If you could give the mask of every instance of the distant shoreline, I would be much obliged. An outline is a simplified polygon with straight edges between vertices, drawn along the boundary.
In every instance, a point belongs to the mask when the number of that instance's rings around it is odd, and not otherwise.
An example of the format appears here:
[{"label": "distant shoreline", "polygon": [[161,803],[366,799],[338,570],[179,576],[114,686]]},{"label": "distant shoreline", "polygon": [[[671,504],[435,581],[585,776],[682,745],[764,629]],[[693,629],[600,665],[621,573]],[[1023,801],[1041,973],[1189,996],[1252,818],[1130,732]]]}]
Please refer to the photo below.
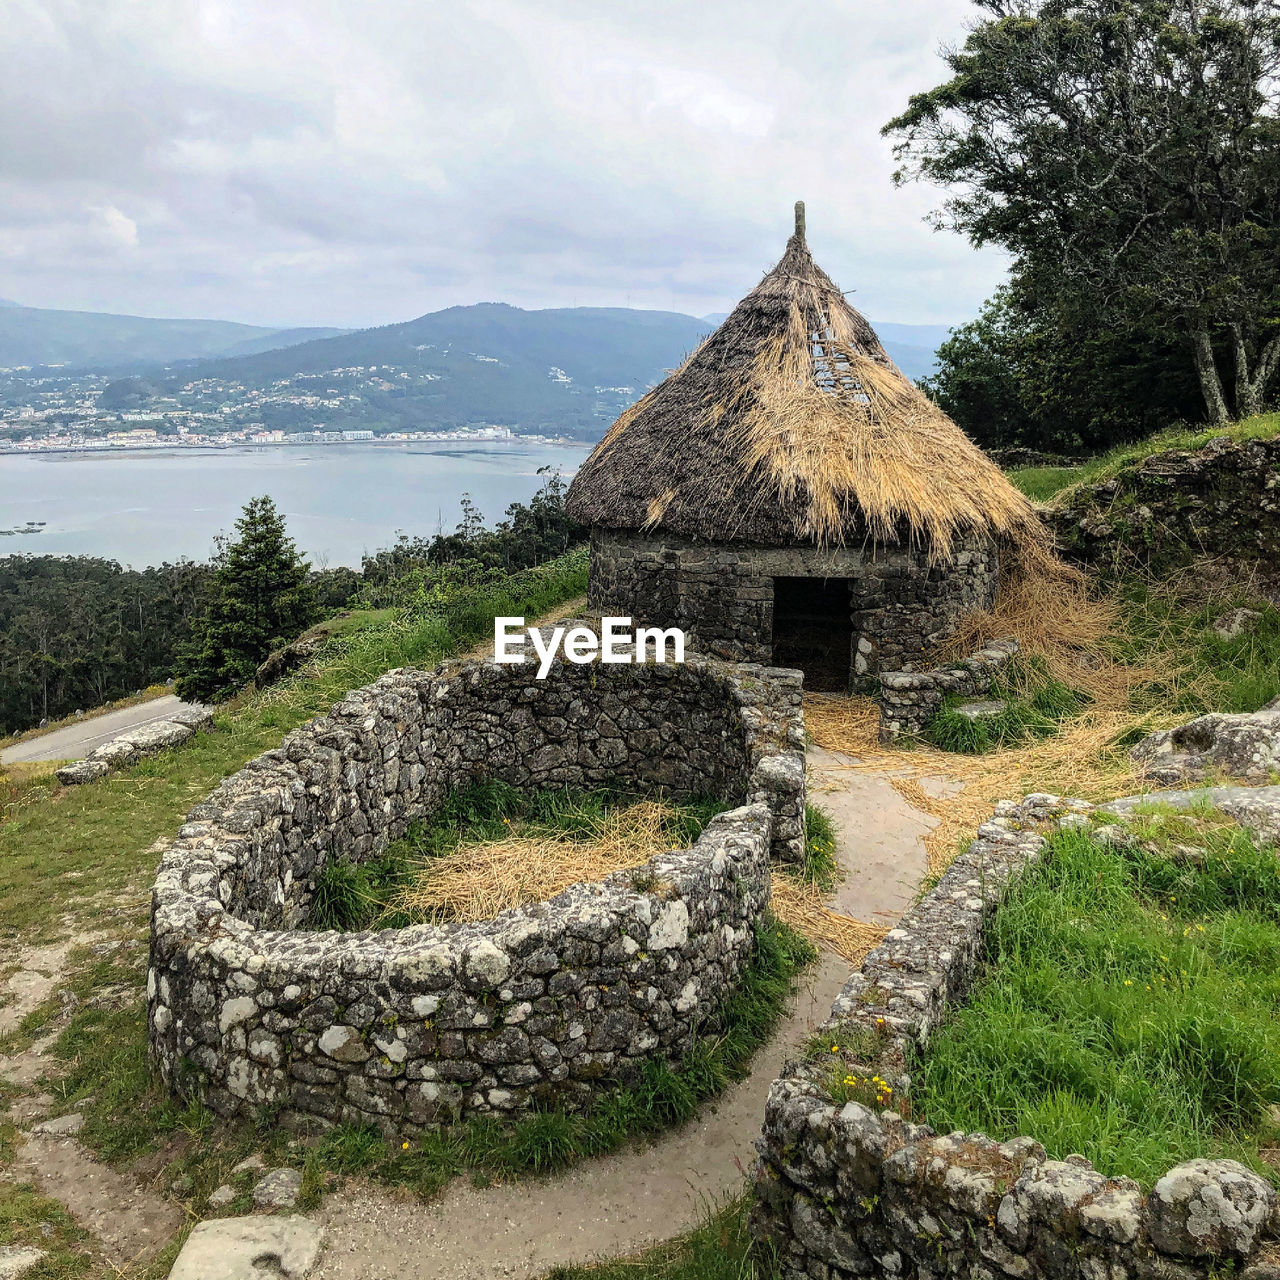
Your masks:
[{"label": "distant shoreline", "polygon": [[97,446],[70,445],[33,448],[0,448],[0,459],[70,454],[81,456],[107,457],[128,454],[213,454],[229,452],[265,453],[283,449],[314,448],[324,449],[382,447],[461,446],[472,448],[483,446],[503,449],[526,448],[593,448],[596,442],[565,439],[519,437],[511,439],[473,439],[431,436],[425,433],[415,438],[344,441],[305,441],[294,443],[287,441],[264,443],[241,440],[218,443],[183,444],[175,442]]}]

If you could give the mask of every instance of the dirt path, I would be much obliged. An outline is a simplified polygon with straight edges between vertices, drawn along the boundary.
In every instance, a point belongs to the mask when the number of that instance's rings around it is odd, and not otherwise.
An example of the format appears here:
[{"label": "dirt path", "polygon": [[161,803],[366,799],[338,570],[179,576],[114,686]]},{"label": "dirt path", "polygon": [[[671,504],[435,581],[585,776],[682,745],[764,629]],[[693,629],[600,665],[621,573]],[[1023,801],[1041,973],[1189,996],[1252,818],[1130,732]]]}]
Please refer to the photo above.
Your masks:
[{"label": "dirt path", "polygon": [[[890,774],[864,772],[850,756],[813,746],[807,751],[809,800],[828,810],[841,837],[839,851],[846,875],[833,896],[830,906],[846,915],[886,926],[896,921],[914,899],[929,866],[924,838],[937,827],[939,819],[914,809],[893,786]],[[939,776],[915,779],[927,795],[940,798],[960,792],[962,785]]]},{"label": "dirt path", "polygon": [[[327,1199],[321,1214],[329,1244],[315,1275],[320,1280],[482,1280],[537,1275],[555,1266],[628,1254],[689,1229],[711,1204],[738,1192],[751,1165],[767,1092],[785,1060],[823,1020],[850,967],[845,960],[828,955],[810,972],[773,1041],[756,1055],[750,1076],[732,1088],[691,1125],[651,1143],[579,1167],[561,1176],[478,1189],[457,1181],[430,1207],[372,1186],[352,1187]],[[845,914],[888,924],[910,904],[926,868],[924,837],[938,821],[913,809],[886,778],[853,770],[847,757],[813,748],[809,754],[812,799],[830,811],[838,832],[837,855],[846,874],[831,903]],[[950,785],[939,778],[930,787],[943,795]]]},{"label": "dirt path", "polygon": [[37,1134],[31,1136],[19,1152],[16,1171],[32,1180],[41,1191],[59,1201],[77,1222],[92,1234],[104,1256],[118,1266],[144,1262],[156,1254],[187,1221],[181,1205],[141,1186],[137,1180],[98,1161],[74,1137]]}]

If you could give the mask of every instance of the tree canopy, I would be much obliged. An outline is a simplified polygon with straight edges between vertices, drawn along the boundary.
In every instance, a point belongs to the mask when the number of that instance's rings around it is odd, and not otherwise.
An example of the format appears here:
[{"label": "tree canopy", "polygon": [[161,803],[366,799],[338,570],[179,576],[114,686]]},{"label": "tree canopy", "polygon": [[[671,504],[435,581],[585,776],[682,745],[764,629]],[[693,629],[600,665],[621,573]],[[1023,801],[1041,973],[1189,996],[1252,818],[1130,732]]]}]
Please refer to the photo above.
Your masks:
[{"label": "tree canopy", "polygon": [[945,52],[951,79],[911,99],[905,112],[885,126],[901,163],[897,180],[926,179],[952,190],[936,221],[967,234],[975,244],[999,244],[1013,254],[1013,288],[1024,306],[1049,306],[1076,328],[1141,334],[1161,344],[1179,343],[1196,375],[1209,419],[1243,416],[1259,411],[1280,360],[1280,9],[1274,0],[974,0],[983,15],[962,46]]}]

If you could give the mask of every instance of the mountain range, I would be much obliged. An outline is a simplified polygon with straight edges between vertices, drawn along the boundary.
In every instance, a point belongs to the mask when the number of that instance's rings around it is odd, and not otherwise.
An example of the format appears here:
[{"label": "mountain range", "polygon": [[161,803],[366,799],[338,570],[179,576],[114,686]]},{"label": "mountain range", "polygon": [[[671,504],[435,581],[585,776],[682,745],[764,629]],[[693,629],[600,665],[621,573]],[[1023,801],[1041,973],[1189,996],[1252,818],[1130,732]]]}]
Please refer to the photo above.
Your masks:
[{"label": "mountain range", "polygon": [[52,365],[105,368],[172,363],[176,361],[245,354],[297,344],[345,332],[334,328],[271,328],[226,321],[195,319],[160,319],[117,314],[35,308],[0,299],[0,368]]},{"label": "mountain range", "polygon": [[[420,326],[439,336],[438,318],[461,325],[454,340],[466,342],[477,326],[468,322],[468,312],[493,319],[487,309],[500,304],[453,307],[406,322],[361,331],[321,327],[272,328],[229,321],[197,319],[160,319],[120,314],[36,308],[0,298],[0,368],[39,366],[135,370],[195,361],[249,356],[336,337],[352,337],[364,352],[383,335],[392,342]],[[604,317],[638,317],[635,325],[623,322],[629,336],[644,334],[646,345],[662,346],[664,328],[676,343],[691,342],[726,319],[727,312],[694,318],[678,313],[605,308],[550,309],[532,312],[507,307],[508,311],[545,318],[545,337],[561,332],[581,340],[583,327],[563,320],[579,312],[589,326]],[[908,377],[921,377],[933,367],[935,350],[948,334],[948,326],[888,323],[873,324],[887,349]],[[661,355],[667,366],[675,362],[670,348]],[[593,344],[598,348],[608,344],[602,333]],[[539,337],[536,325],[525,333]],[[690,339],[689,324],[698,326]]]},{"label": "mountain range", "polygon": [[[276,429],[439,430],[479,423],[504,424],[516,430],[597,439],[622,410],[672,370],[725,317],[620,308],[554,308],[527,310],[499,302],[446,308],[405,322],[361,330],[271,329],[220,321],[181,321],[0,306],[0,367],[58,363],[60,376],[91,368],[115,377],[97,398],[100,411],[200,412],[205,422],[217,418],[223,431],[246,427]],[[914,379],[931,371],[945,326],[876,325],[890,355]],[[8,401],[19,405],[22,393],[14,391]]]}]

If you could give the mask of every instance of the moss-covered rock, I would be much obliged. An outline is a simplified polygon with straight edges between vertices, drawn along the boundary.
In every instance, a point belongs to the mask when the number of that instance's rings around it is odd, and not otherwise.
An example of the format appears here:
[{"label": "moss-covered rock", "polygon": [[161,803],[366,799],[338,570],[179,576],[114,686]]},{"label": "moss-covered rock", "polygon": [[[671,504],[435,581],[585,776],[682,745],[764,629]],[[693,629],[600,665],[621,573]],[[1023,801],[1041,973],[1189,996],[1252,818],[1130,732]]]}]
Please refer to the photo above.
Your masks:
[{"label": "moss-covered rock", "polygon": [[1199,450],[1170,450],[1132,463],[1101,483],[1067,491],[1048,515],[1064,557],[1083,566],[1110,572],[1141,567],[1160,576],[1208,559],[1222,577],[1251,576],[1271,596],[1280,600],[1280,439],[1265,440],[1214,439]]}]

